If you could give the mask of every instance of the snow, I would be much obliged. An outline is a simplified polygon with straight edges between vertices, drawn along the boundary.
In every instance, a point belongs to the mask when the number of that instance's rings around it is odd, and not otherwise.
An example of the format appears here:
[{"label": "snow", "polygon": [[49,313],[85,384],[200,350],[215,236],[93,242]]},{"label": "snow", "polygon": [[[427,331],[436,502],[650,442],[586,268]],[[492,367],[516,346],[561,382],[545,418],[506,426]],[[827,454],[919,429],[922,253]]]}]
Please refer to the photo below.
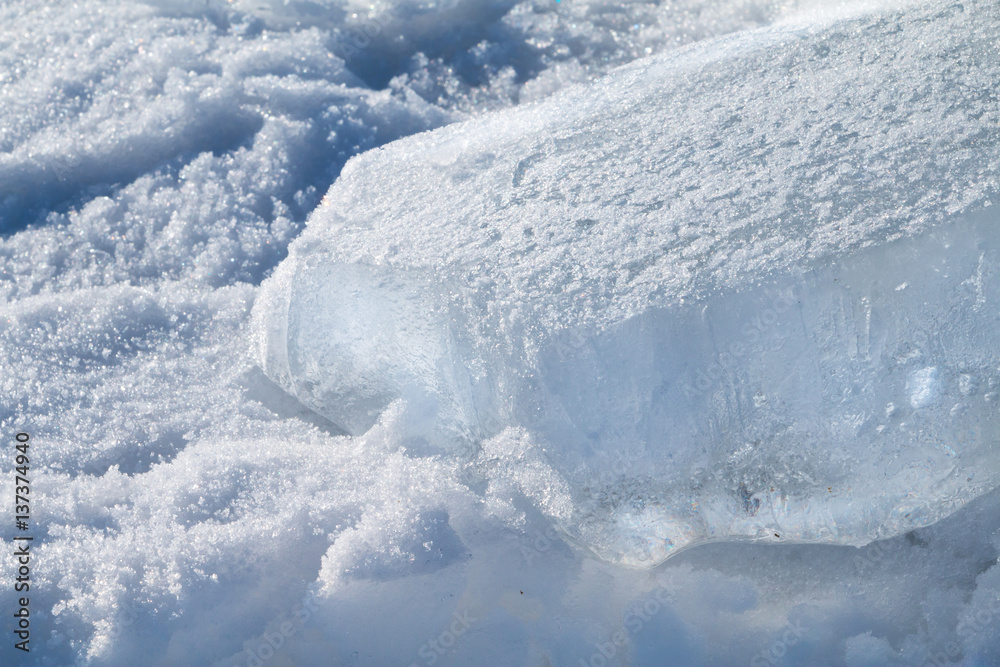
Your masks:
[{"label": "snow", "polygon": [[[30,431],[32,446],[32,653],[15,652],[5,623],[4,665],[179,665],[490,664],[990,664],[998,660],[1000,526],[989,442],[996,400],[992,214],[996,193],[996,9],[987,3],[916,2],[877,6],[737,0],[723,3],[449,2],[17,2],[0,6],[0,346],[3,438]],[[627,528],[654,541],[675,538],[664,515],[582,513],[580,470],[610,488],[666,465],[641,448],[594,447],[608,466],[573,467],[573,440],[555,449],[565,425],[593,420],[611,442],[637,441],[633,402],[617,399],[619,384],[641,396],[670,365],[650,364],[630,351],[705,360],[707,325],[734,334],[758,303],[770,308],[790,285],[820,298],[793,311],[814,319],[840,317],[828,344],[776,321],[760,338],[830,354],[819,368],[781,391],[806,403],[823,368],[835,389],[849,373],[872,387],[812,415],[814,434],[895,455],[909,442],[916,466],[884,487],[912,478],[915,520],[870,519],[885,532],[864,546],[720,540],[683,550],[654,569],[616,564],[631,543],[595,555],[583,548]],[[301,360],[259,359],[261,343],[300,332]],[[2,613],[12,613],[14,560],[0,559]],[[690,322],[694,332],[673,349],[655,333]],[[821,441],[800,441],[820,468],[837,462]],[[912,321],[931,322],[920,341],[889,340]],[[742,368],[745,374],[780,373],[774,354]],[[778,410],[780,394],[746,395],[756,410]],[[535,414],[544,397],[567,408],[549,423]],[[12,458],[5,457],[0,494],[13,496]],[[850,475],[878,488],[868,460]],[[865,544],[878,528],[853,524],[849,533]],[[955,485],[959,472],[978,465],[976,482]],[[10,554],[16,529],[5,521],[0,536]],[[312,307],[295,286],[323,288]],[[323,356],[325,347],[385,353]],[[728,481],[759,458],[731,461]],[[275,310],[298,308],[296,331]],[[627,211],[608,191],[651,210]],[[676,203],[652,209],[661,193],[677,193]],[[570,252],[592,261],[568,273]],[[608,142],[586,128],[619,128]],[[641,161],[671,141],[659,164]],[[587,383],[604,364],[609,384]],[[805,470],[796,458],[771,472]],[[952,465],[956,479],[929,480]],[[867,297],[873,323],[863,339]]]}]

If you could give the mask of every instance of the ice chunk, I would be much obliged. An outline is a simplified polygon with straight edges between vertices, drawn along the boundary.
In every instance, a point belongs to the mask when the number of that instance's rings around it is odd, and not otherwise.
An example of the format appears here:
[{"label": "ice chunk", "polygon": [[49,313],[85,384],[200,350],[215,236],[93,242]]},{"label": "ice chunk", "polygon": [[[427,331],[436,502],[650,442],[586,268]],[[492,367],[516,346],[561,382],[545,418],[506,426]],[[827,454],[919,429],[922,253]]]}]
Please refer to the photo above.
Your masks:
[{"label": "ice chunk", "polygon": [[280,288],[273,284],[266,305],[256,311],[269,314],[258,327],[267,356],[263,364],[270,376],[310,406],[353,435],[365,433],[393,401],[402,397],[432,413],[439,419],[462,425],[473,421],[468,393],[454,384],[461,375],[455,365],[461,357],[454,352],[448,317],[432,298],[432,283],[418,272],[395,271],[377,267],[333,263],[322,253],[288,259],[283,269],[293,274]]},{"label": "ice chunk", "polygon": [[510,427],[523,428],[570,489],[575,510],[557,519],[566,532],[607,560],[647,566],[702,540],[737,538],[860,544],[932,522],[1000,483],[998,392],[1000,349],[993,335],[1000,299],[992,274],[1000,261],[993,204],[998,184],[997,33],[1000,9],[987,2],[937,4],[801,29],[787,27],[744,33],[627,66],[590,87],[569,89],[544,102],[409,138],[351,161],[263,291],[255,309],[263,369],[308,406],[355,433],[369,427],[392,400],[415,401],[435,427],[425,431],[431,451],[461,451]]}]

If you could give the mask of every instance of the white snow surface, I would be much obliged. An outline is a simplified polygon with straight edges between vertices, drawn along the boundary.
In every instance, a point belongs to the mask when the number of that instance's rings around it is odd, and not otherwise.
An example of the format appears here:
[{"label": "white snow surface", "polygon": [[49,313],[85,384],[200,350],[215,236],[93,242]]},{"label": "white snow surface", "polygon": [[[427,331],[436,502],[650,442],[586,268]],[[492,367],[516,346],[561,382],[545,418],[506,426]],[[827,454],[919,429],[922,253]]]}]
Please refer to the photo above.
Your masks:
[{"label": "white snow surface", "polygon": [[[1000,495],[989,491],[988,442],[998,374],[990,328],[997,312],[990,207],[996,196],[996,9],[988,3],[923,2],[878,6],[767,2],[348,2],[12,2],[0,6],[0,364],[4,499],[14,497],[13,434],[31,433],[32,654],[13,650],[14,559],[0,559],[5,665],[662,665],[988,665],[1000,662]],[[837,409],[868,414],[841,428],[891,452],[912,435],[920,453],[980,466],[981,476],[933,523],[857,546],[719,541],[685,550],[656,568],[640,570],[592,557],[595,533],[566,535],[578,522],[580,481],[569,461],[542,450],[562,426],[530,420],[528,401],[483,421],[465,419],[491,392],[452,386],[458,367],[486,378],[531,368],[563,393],[525,392],[520,397],[555,396],[579,418],[617,390],[583,385],[577,398],[564,391],[604,362],[640,396],[663,368],[628,351],[669,352],[653,331],[667,330],[693,354],[707,323],[730,329],[792,284],[821,297],[805,315],[837,317],[828,340],[854,344],[828,361],[834,382],[857,371],[860,385]],[[271,382],[259,367],[252,308],[267,322],[283,273],[321,252],[351,256],[336,278],[386,289],[413,324],[381,334],[424,341],[415,358],[352,357],[375,369],[368,406],[322,417]],[[518,253],[556,252],[543,232],[560,229],[567,205],[581,202],[595,209],[559,240],[593,245],[588,275],[611,276],[608,285],[581,283],[578,300],[517,270]],[[544,159],[524,164],[514,199],[470,216],[497,231],[495,287],[470,281],[490,258],[481,231],[462,246],[458,219],[422,217],[513,192],[518,163],[536,152]],[[588,109],[670,121],[606,141],[566,143]],[[617,217],[598,195],[631,179],[637,190],[624,196],[648,208],[666,178],[677,204]],[[622,173],[559,161],[619,145]],[[659,87],[598,105],[602,96],[645,72],[659,75]],[[332,235],[370,206],[394,214],[375,221],[378,232]],[[624,401],[596,413],[625,426],[604,442],[636,440]],[[679,143],[673,154],[629,156],[629,141],[656,142],[670,135]],[[761,335],[812,353],[818,341],[777,325]],[[608,462],[606,480],[635,479],[639,450]],[[657,228],[655,220],[673,220],[668,249],[624,230]],[[503,366],[480,368],[464,354],[491,340]],[[924,336],[890,344],[887,334],[930,314]],[[470,118],[456,126],[344,163],[393,140]],[[312,213],[308,231],[267,289],[258,287],[284,259]],[[669,327],[709,306],[693,336]],[[327,303],[369,303],[355,291],[323,294]],[[891,383],[881,384],[873,359],[895,359]],[[414,193],[415,186],[462,175],[472,180]],[[9,555],[18,531],[5,520],[0,534]],[[469,163],[491,145],[500,164]],[[302,377],[332,381],[326,361]],[[511,328],[519,322],[546,325],[530,336]],[[602,80],[614,66],[645,59]],[[476,179],[506,178],[488,189]]]}]

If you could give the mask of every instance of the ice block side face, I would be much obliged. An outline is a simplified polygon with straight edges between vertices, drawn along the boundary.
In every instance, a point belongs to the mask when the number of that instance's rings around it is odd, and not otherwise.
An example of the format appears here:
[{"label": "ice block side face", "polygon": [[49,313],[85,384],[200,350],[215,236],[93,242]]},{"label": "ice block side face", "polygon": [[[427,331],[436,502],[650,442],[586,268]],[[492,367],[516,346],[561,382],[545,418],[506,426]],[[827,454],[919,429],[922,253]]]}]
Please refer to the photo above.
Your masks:
[{"label": "ice block side face", "polygon": [[402,400],[425,423],[426,452],[463,456],[510,428],[529,435],[554,480],[572,496],[572,510],[551,514],[566,533],[604,560],[645,567],[706,540],[742,539],[859,544],[928,524],[1000,484],[998,241],[1000,115],[995,82],[1000,79],[1000,5],[927,2],[893,14],[860,17],[804,31],[790,28],[745,33],[627,67],[589,87],[567,90],[548,101],[403,140],[350,162],[286,260],[263,286],[254,312],[265,372],[305,404],[355,434],[370,428],[393,401]]},{"label": "ice block side face", "polygon": [[453,426],[451,436],[457,436],[472,419],[468,412],[468,392],[455,385],[463,373],[454,367],[458,355],[453,353],[449,321],[434,288],[424,274],[333,262],[322,252],[281,265],[261,313],[273,313],[258,324],[263,368],[273,379],[305,405],[354,436],[366,432],[394,400],[403,399]]},{"label": "ice block side face", "polygon": [[543,406],[516,416],[546,447],[547,455],[576,492],[574,519],[563,522],[565,530],[606,559],[636,565],[653,565],[680,549],[706,540],[744,538],[860,545],[936,521],[1000,483],[1000,284],[1000,220],[986,215],[913,239],[898,240],[816,269],[684,307],[650,311],[597,334],[560,339],[540,352],[538,373],[544,384],[533,398],[515,402]]}]

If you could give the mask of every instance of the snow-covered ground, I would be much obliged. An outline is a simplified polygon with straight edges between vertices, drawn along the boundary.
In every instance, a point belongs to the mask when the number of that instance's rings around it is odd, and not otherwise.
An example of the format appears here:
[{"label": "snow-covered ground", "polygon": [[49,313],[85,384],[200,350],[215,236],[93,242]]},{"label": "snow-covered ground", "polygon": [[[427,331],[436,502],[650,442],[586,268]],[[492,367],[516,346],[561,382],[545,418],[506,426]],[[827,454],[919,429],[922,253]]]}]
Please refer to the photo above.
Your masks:
[{"label": "snow-covered ground", "polygon": [[[2,558],[3,665],[1000,665],[1000,513],[997,392],[996,206],[1000,181],[1000,10],[993,2],[657,2],[422,0],[69,2],[12,1],[0,6],[0,375],[4,506],[14,503],[14,433],[31,434],[31,654],[14,650],[17,561]],[[757,316],[754,353],[714,366]],[[783,499],[763,487],[786,484],[793,509],[771,524]],[[7,512],[0,531],[8,555],[19,532]],[[787,384],[785,362],[809,358],[811,366]],[[669,431],[671,457],[655,447],[657,429]]]}]

